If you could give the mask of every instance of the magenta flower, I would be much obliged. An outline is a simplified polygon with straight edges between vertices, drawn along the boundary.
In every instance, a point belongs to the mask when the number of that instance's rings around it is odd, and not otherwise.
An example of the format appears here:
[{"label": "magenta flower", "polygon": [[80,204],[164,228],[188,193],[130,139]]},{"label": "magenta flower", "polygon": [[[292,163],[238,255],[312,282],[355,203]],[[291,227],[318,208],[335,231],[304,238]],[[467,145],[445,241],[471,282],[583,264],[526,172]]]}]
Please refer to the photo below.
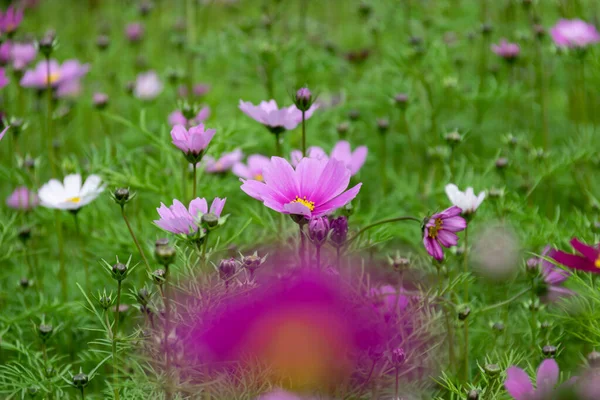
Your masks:
[{"label": "magenta flower", "polygon": [[16,70],[21,70],[28,66],[37,56],[37,51],[36,46],[32,43],[14,43],[10,50],[10,55],[12,62],[13,68]]},{"label": "magenta flower", "polygon": [[216,131],[215,129],[209,129],[205,130],[204,124],[200,124],[197,126],[193,127],[188,130],[182,125],[176,125],[171,131],[172,143],[183,152],[190,163],[197,163],[202,158]]},{"label": "magenta flower", "polygon": [[11,126],[6,126],[0,133],[0,140],[2,140],[7,131],[10,127]]},{"label": "magenta flower", "polygon": [[23,18],[23,9],[16,9],[10,5],[4,14],[0,10],[0,30],[1,32],[9,35],[15,32],[18,28]]},{"label": "magenta flower", "polygon": [[515,366],[508,368],[507,373],[507,378],[504,384],[506,391],[516,400],[521,400],[546,399],[551,398],[552,393],[558,381],[559,373],[559,367],[554,359],[546,359],[540,365],[537,371],[536,388],[534,389],[530,379],[525,371]]},{"label": "magenta flower", "polygon": [[600,42],[600,35],[595,26],[578,19],[571,20],[561,19],[555,26],[551,28],[550,33],[554,42],[558,47],[567,48],[583,48],[589,45]]},{"label": "magenta flower", "polygon": [[549,246],[546,246],[543,251],[540,257],[534,257],[527,260],[527,266],[538,266],[540,270],[541,276],[545,284],[541,293],[540,292],[540,297],[543,302],[549,303],[558,301],[562,297],[568,296],[574,294],[574,292],[562,286],[571,274],[570,272],[561,269],[556,266],[544,258],[554,258],[556,251]]},{"label": "magenta flower", "polygon": [[125,31],[126,36],[129,41],[133,43],[139,42],[143,37],[144,33],[144,26],[140,23],[135,22],[137,23],[131,23],[126,26]]},{"label": "magenta flower", "polygon": [[7,206],[13,209],[26,211],[30,210],[39,205],[39,199],[36,193],[32,191],[28,190],[28,188],[24,186],[20,186],[14,190],[12,194],[6,199]]},{"label": "magenta flower", "polygon": [[235,149],[234,151],[227,153],[223,153],[219,158],[215,160],[214,158],[209,156],[205,158],[205,163],[204,167],[206,172],[211,173],[223,173],[228,171],[232,169],[234,165],[240,161],[243,157],[243,152],[239,149]]},{"label": "magenta flower", "polygon": [[[312,146],[307,149],[307,157],[327,161],[328,157],[327,153],[320,147],[316,146]],[[303,158],[302,150],[292,150],[290,154],[291,166],[296,167]]]},{"label": "magenta flower", "polygon": [[157,208],[160,219],[153,222],[164,230],[177,234],[192,234],[198,231],[201,216],[208,213],[212,213],[220,219],[226,200],[216,197],[212,203],[209,210],[206,199],[202,198],[197,198],[191,201],[188,209],[178,200],[174,199],[172,206],[167,207],[161,202],[161,207]]},{"label": "magenta flower", "polygon": [[6,41],[1,44],[0,45],[0,65],[7,65],[11,60],[11,56],[12,44],[10,41]]},{"label": "magenta flower", "polygon": [[355,149],[353,153],[351,150],[351,147],[349,142],[343,140],[336,143],[331,153],[331,157],[342,161],[351,172],[352,176],[356,174],[364,164],[367,158],[368,150],[366,146],[360,146]]},{"label": "magenta flower", "polygon": [[508,61],[513,61],[519,56],[520,52],[520,48],[518,44],[509,42],[505,39],[502,39],[499,44],[493,44],[491,47],[492,51],[497,55],[503,58]]},{"label": "magenta flower", "polygon": [[210,115],[210,107],[204,106],[193,119],[189,120],[186,119],[182,111],[178,110],[172,112],[168,117],[168,121],[171,126],[182,125],[188,127],[198,125],[205,121]]},{"label": "magenta flower", "polygon": [[9,80],[6,74],[6,72],[4,68],[0,68],[0,89],[4,88],[5,87],[9,84]]},{"label": "magenta flower", "polygon": [[134,89],[134,96],[140,100],[149,101],[154,99],[161,93],[163,89],[163,85],[155,71],[150,71],[138,74],[135,84]]},{"label": "magenta flower", "polygon": [[453,206],[440,213],[432,215],[425,225],[423,233],[424,233],[423,242],[428,253],[437,260],[440,261],[444,258],[442,246],[448,248],[456,245],[458,241],[458,236],[453,232],[458,232],[464,230],[467,225],[466,220],[459,215],[462,213],[461,207]]},{"label": "magenta flower", "polygon": [[575,255],[560,251],[555,251],[551,256],[555,261],[570,268],[595,273],[600,273],[600,244],[593,246],[586,245],[574,237],[570,242],[571,246],[582,255]]},{"label": "magenta flower", "polygon": [[[263,101],[257,106],[251,103],[240,100],[239,107],[245,114],[267,127],[270,131],[279,132],[295,129],[302,120],[302,112],[294,105],[279,109],[275,100]],[[305,119],[309,119],[318,107],[316,104],[308,109],[305,114]]]},{"label": "magenta flower", "polygon": [[264,183],[254,180],[241,180],[244,184],[240,187],[245,193],[258,200],[262,201],[265,206],[281,213],[301,215],[308,217],[326,215],[345,205],[355,198],[359,191],[362,184],[360,183],[348,190],[351,174],[341,161],[331,159],[327,161],[309,158],[302,159],[295,170],[285,159],[278,157],[272,157],[269,165],[263,168]]},{"label": "magenta flower", "polygon": [[44,89],[49,85],[53,88],[57,88],[58,91],[69,91],[73,86],[78,84],[80,79],[89,71],[89,65],[80,63],[76,60],[67,60],[61,65],[55,60],[49,60],[49,75],[48,72],[48,62],[44,61],[40,61],[34,69],[26,71],[20,82],[21,86],[29,88]]},{"label": "magenta flower", "polygon": [[238,162],[233,166],[232,171],[235,175],[241,178],[246,179],[251,179],[259,181],[264,181],[263,176],[263,168],[271,163],[270,158],[259,154],[250,155],[247,160],[247,164],[245,164]]}]

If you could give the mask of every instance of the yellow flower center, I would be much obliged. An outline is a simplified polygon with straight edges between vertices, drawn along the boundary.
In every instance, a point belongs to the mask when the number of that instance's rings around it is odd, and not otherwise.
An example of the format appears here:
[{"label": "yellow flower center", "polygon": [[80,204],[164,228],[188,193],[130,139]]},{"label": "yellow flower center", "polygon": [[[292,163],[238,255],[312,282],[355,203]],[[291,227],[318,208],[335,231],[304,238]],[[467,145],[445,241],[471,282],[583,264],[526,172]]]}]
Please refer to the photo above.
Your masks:
[{"label": "yellow flower center", "polygon": [[254,179],[261,182],[264,181],[263,175],[261,174],[256,174],[254,177]]},{"label": "yellow flower center", "polygon": [[595,261],[595,267],[600,269],[600,254],[597,259]]},{"label": "yellow flower center", "polygon": [[303,198],[299,198],[297,195],[295,199],[293,202],[296,202],[301,204],[307,207],[311,212],[313,211],[315,207],[315,203],[312,201],[307,200],[305,196]]},{"label": "yellow flower center", "polygon": [[428,236],[431,238],[436,239],[438,235],[438,233],[442,228],[443,223],[442,219],[438,218],[434,221],[434,226],[430,226],[428,229]]},{"label": "yellow flower center", "polygon": [[77,204],[78,203],[82,200],[81,199],[80,197],[73,197],[66,200],[68,202]]},{"label": "yellow flower center", "polygon": [[47,83],[52,84],[56,82],[60,78],[60,74],[56,72],[52,73],[50,73],[50,74],[47,78]]}]

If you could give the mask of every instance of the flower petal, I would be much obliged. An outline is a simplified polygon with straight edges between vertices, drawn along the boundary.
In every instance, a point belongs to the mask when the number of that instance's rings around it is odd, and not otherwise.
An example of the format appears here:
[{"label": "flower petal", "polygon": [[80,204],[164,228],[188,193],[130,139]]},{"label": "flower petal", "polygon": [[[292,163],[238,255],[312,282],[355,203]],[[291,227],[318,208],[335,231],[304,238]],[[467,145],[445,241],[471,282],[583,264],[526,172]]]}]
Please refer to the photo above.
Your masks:
[{"label": "flower petal", "polygon": [[536,387],[538,392],[549,394],[556,385],[558,381],[559,371],[559,367],[554,359],[545,359],[540,365],[537,371]]},{"label": "flower petal", "polygon": [[507,378],[504,385],[508,393],[516,400],[528,400],[530,395],[533,393],[533,387],[529,377],[522,369],[513,366],[507,369]]}]

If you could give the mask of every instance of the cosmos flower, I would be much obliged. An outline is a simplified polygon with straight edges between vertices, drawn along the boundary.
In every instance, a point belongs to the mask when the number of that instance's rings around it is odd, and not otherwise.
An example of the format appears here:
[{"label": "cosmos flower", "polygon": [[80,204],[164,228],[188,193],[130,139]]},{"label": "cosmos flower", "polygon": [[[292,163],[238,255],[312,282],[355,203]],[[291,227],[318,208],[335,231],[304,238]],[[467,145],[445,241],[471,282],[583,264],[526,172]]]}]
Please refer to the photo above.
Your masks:
[{"label": "cosmos flower", "polygon": [[204,124],[198,124],[200,125],[187,129],[181,125],[176,125],[171,131],[172,143],[184,153],[189,162],[194,163],[199,161],[202,157],[216,132],[216,129],[205,129]]},{"label": "cosmos flower", "polygon": [[[275,100],[263,101],[257,106],[251,103],[240,100],[239,106],[240,110],[253,119],[275,132],[281,132],[285,130],[290,130],[295,129],[302,120],[302,112],[294,105],[279,109]],[[318,106],[314,104],[305,112],[305,119],[310,118]]]},{"label": "cosmos flower", "polygon": [[4,14],[0,10],[0,30],[1,32],[9,35],[15,32],[18,28],[23,18],[23,9],[16,9],[10,5]]},{"label": "cosmos flower", "polygon": [[0,140],[2,140],[2,139],[8,130],[10,126],[6,126],[0,133]]},{"label": "cosmos flower", "polygon": [[4,88],[5,87],[9,84],[9,80],[6,74],[6,72],[4,68],[0,68],[0,89]]},{"label": "cosmos flower", "polygon": [[482,191],[476,197],[472,187],[468,187],[465,192],[460,191],[458,187],[454,184],[447,184],[445,188],[446,193],[450,201],[453,205],[458,207],[462,210],[462,214],[465,215],[473,214],[481,204],[485,198],[486,194]]},{"label": "cosmos flower", "polygon": [[556,46],[564,48],[584,48],[592,44],[600,42],[600,35],[595,26],[578,19],[569,20],[561,19],[550,31],[551,36]]},{"label": "cosmos flower", "polygon": [[[20,82],[21,86],[29,88],[42,89],[46,89],[48,85],[60,91],[66,91],[69,87],[73,87],[74,84],[78,84],[80,79],[89,71],[89,64],[82,64],[76,60],[67,60],[61,65],[55,60],[46,61],[44,60],[39,62],[33,70],[27,70],[22,78]],[[48,65],[49,67],[49,76],[48,73]]]},{"label": "cosmos flower", "polygon": [[30,210],[34,208],[39,205],[39,199],[36,193],[29,190],[26,186],[21,186],[16,188],[10,196],[6,200],[7,206],[13,209],[20,210]]},{"label": "cosmos flower", "polygon": [[350,144],[348,141],[343,140],[336,143],[331,153],[331,157],[342,161],[351,172],[352,175],[355,175],[360,170],[367,158],[368,150],[366,146],[359,146],[352,152]]},{"label": "cosmos flower", "polygon": [[571,246],[582,255],[575,255],[560,251],[555,252],[550,256],[558,263],[564,265],[570,268],[595,273],[600,273],[600,244],[593,246],[586,245],[574,237],[570,242]]},{"label": "cosmos flower", "polygon": [[444,258],[442,246],[449,248],[456,245],[458,241],[458,236],[454,233],[464,230],[467,225],[466,220],[460,216],[462,209],[456,206],[454,206],[430,217],[423,230],[423,243],[428,253],[437,260],[440,261]]},{"label": "cosmos flower", "polygon": [[519,56],[520,52],[520,48],[518,44],[509,42],[505,39],[502,39],[499,44],[493,44],[491,47],[492,51],[497,55],[503,58],[508,61],[513,61]]},{"label": "cosmos flower", "polygon": [[243,153],[240,149],[236,149],[233,151],[228,153],[224,153],[216,160],[212,157],[208,156],[205,158],[205,162],[204,167],[206,172],[211,173],[223,173],[231,170],[234,165],[240,161],[243,157]]},{"label": "cosmos flower", "polygon": [[535,390],[529,377],[525,371],[520,368],[513,366],[507,369],[507,378],[504,385],[508,393],[516,400],[521,400],[544,399],[552,398],[552,394],[559,378],[559,367],[554,359],[546,359],[540,365],[537,370],[536,387]]},{"label": "cosmos flower", "polygon": [[163,88],[163,84],[160,80],[157,73],[154,71],[146,71],[148,72],[141,73],[137,76],[134,88],[134,96],[140,100],[149,101],[154,99],[162,92]]},{"label": "cosmos flower", "polygon": [[140,23],[135,22],[137,23],[131,23],[126,25],[125,32],[127,38],[130,42],[134,43],[138,42],[143,38],[144,32],[144,26]]},{"label": "cosmos flower", "polygon": [[544,282],[543,290],[540,294],[541,300],[548,303],[557,301],[562,297],[572,295],[574,292],[562,286],[571,274],[570,272],[561,269],[556,266],[544,258],[553,258],[556,252],[557,251],[546,245],[540,257],[534,257],[527,260],[528,267],[532,266],[537,267],[540,269],[541,276]]},{"label": "cosmos flower", "polygon": [[[326,152],[320,147],[316,146],[312,146],[307,149],[307,157],[312,158],[323,160],[327,160],[328,156]],[[296,168],[297,166],[304,156],[301,150],[292,150],[290,154],[291,165]]]},{"label": "cosmos flower", "polygon": [[63,183],[55,179],[51,180],[40,188],[38,195],[42,206],[48,208],[74,211],[79,209],[95,200],[103,191],[105,187],[100,177],[96,175],[89,175],[82,187],[82,177],[78,174],[72,174],[66,176]]},{"label": "cosmos flower", "polygon": [[198,125],[205,121],[210,115],[210,107],[206,106],[201,109],[193,119],[189,120],[186,119],[182,111],[178,110],[173,111],[168,117],[168,121],[171,126],[180,125],[187,127]]},{"label": "cosmos flower", "polygon": [[37,50],[36,46],[32,43],[14,43],[10,49],[10,56],[14,70],[21,70],[28,66],[35,59],[37,55]]},{"label": "cosmos flower", "polygon": [[271,163],[263,168],[264,183],[254,180],[247,180],[241,179],[242,183],[241,189],[250,196],[263,202],[265,206],[281,213],[288,214],[304,215],[306,217],[326,215],[347,204],[357,195],[362,184],[360,183],[348,190],[351,172],[344,166],[343,162],[333,159],[327,161],[310,158],[303,158],[295,169],[285,159],[278,157],[271,157]]},{"label": "cosmos flower", "polygon": [[161,207],[157,208],[160,219],[153,222],[162,229],[175,234],[191,234],[197,232],[199,227],[199,223],[203,214],[212,213],[219,219],[227,199],[221,199],[217,197],[212,202],[210,209],[208,209],[207,201],[203,198],[197,198],[191,201],[187,209],[179,200],[173,199],[173,206],[167,207],[161,202]]},{"label": "cosmos flower", "polygon": [[247,165],[240,162],[235,163],[231,171],[237,176],[244,179],[253,179],[259,181],[263,181],[263,168],[268,165],[269,165],[271,161],[270,158],[259,154],[255,154],[249,156],[247,160]]}]

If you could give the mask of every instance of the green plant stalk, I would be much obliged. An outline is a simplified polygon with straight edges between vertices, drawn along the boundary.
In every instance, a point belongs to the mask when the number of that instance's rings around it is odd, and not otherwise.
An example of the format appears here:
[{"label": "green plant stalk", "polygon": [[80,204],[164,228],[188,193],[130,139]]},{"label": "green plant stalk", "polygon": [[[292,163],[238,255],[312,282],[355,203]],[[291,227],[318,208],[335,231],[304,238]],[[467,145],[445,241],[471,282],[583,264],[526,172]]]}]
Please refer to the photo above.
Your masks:
[{"label": "green plant stalk", "polygon": [[275,138],[275,155],[279,157],[282,157],[282,152],[280,138],[281,133],[276,133],[274,134]]},{"label": "green plant stalk", "polygon": [[303,157],[307,157],[306,148],[306,126],[305,111],[302,111],[302,151]]},{"label": "green plant stalk", "polygon": [[46,74],[47,72],[46,79],[47,83],[46,87],[47,101],[47,117],[46,126],[48,154],[48,158],[49,162],[53,176],[56,177],[56,169],[55,156],[53,146],[52,118],[52,110],[53,106],[52,101],[52,88],[50,76],[50,61],[49,56],[45,58],[47,63]]},{"label": "green plant stalk", "polygon": [[153,272],[152,271],[151,267],[150,267],[148,259],[147,259],[143,250],[132,229],[124,210],[124,205],[122,205],[121,208],[121,213],[124,220],[126,224],[130,234],[146,266],[149,273]]},{"label": "green plant stalk", "polygon": [[76,212],[71,212],[73,216],[74,220],[74,224],[76,229],[77,241],[79,249],[78,248],[80,256],[81,254],[83,265],[84,263],[85,284],[86,290],[90,291],[90,284],[89,280],[90,278],[89,269],[89,265],[85,261],[81,241],[82,236],[81,235],[78,217],[78,210],[74,211]]},{"label": "green plant stalk", "polygon": [[58,243],[59,261],[59,274],[61,285],[61,290],[62,298],[63,302],[67,302],[68,298],[68,291],[66,270],[65,266],[64,253],[64,242],[62,228],[63,230],[62,222],[59,215],[60,210],[55,210],[55,219],[57,238]]},{"label": "green plant stalk", "polygon": [[386,175],[387,167],[387,151],[386,134],[380,134],[380,142],[381,146],[380,157],[380,172],[382,188],[384,194],[387,193],[387,173]]},{"label": "green plant stalk", "polygon": [[119,400],[118,379],[118,370],[117,347],[117,338],[119,323],[119,312],[121,297],[121,292],[122,284],[119,279],[118,283],[116,303],[114,321],[114,325],[112,341],[112,350],[113,368],[114,396],[116,400]]},{"label": "green plant stalk", "polygon": [[537,59],[536,70],[538,89],[539,100],[541,109],[541,116],[543,140],[543,146],[544,150],[548,150],[550,142],[549,134],[548,115],[548,108],[546,90],[546,84],[545,75],[543,67],[543,53],[540,43],[536,47]]},{"label": "green plant stalk", "polygon": [[[469,348],[469,326],[468,319],[465,319],[463,328],[464,338],[464,381],[468,382],[470,378]],[[465,274],[469,274],[468,261],[468,224],[465,230],[465,236],[464,238],[465,244],[463,264],[463,271]],[[467,278],[464,285],[464,295],[465,303],[469,303],[469,283]]]},{"label": "green plant stalk", "polygon": [[186,5],[187,22],[186,25],[187,41],[188,49],[187,47],[188,55],[187,53],[188,58],[187,73],[188,98],[192,98],[193,94],[193,83],[194,61],[193,46],[195,45],[196,15],[196,11],[195,9],[197,2],[193,0],[187,0]]},{"label": "green plant stalk", "polygon": [[197,195],[197,165],[195,162],[193,165],[193,184],[192,199],[196,199]]},{"label": "green plant stalk", "polygon": [[166,369],[167,383],[165,389],[165,396],[167,400],[172,399],[171,382],[171,363],[169,343],[170,323],[170,302],[169,273],[169,265],[165,265],[165,279],[163,284],[164,290],[164,302],[165,310],[164,333],[164,347],[166,363]]}]

